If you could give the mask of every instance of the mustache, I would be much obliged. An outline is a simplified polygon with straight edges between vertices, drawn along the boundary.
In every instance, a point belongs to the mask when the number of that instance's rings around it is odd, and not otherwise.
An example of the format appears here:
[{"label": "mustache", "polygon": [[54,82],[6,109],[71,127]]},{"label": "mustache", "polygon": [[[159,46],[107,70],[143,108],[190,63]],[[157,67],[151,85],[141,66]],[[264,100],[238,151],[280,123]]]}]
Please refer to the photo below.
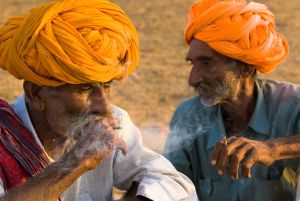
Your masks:
[{"label": "mustache", "polygon": [[71,123],[67,132],[69,134],[76,133],[87,125],[88,125],[88,123],[94,120],[101,118],[113,118],[113,115],[111,111],[106,112],[104,113],[96,111],[87,111],[86,113],[81,116],[78,117],[73,119],[71,122]]},{"label": "mustache", "polygon": [[195,84],[190,86],[192,87],[196,90],[199,89],[203,89],[207,90],[215,88],[216,86],[215,87],[212,83],[206,82],[199,82]]},{"label": "mustache", "polygon": [[87,120],[91,119],[90,120],[94,118],[98,118],[113,117],[112,112],[110,111],[104,113],[96,111],[87,111],[87,112],[83,114],[84,115],[78,117],[74,119],[73,118],[72,124],[76,123],[77,122],[81,121],[85,119]]},{"label": "mustache", "polygon": [[219,82],[218,81],[211,83],[213,82],[203,82],[203,81],[198,83],[193,86],[192,86],[197,93],[201,92],[201,95],[203,93],[207,94],[207,93],[211,94],[212,93],[216,95],[218,94],[222,94],[225,90],[226,92],[226,85],[223,84],[225,83]]},{"label": "mustache", "polygon": [[[83,136],[83,131],[86,126],[91,122],[100,118],[114,118],[112,112],[113,111],[110,111],[103,113],[95,111],[87,111],[86,113],[81,116],[76,118],[72,120],[65,134],[65,136],[67,139],[63,149],[65,153],[71,150],[72,147],[75,146],[76,143],[79,138]],[[121,129],[121,126],[114,126],[113,129],[116,130]]]}]

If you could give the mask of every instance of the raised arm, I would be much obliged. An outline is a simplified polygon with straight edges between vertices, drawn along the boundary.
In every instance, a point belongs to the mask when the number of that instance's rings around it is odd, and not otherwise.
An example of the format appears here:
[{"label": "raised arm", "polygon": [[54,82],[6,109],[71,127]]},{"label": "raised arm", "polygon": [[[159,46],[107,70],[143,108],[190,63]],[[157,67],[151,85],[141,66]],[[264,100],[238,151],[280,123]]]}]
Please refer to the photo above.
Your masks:
[{"label": "raised arm", "polygon": [[101,164],[101,161],[108,157],[116,147],[122,150],[123,154],[127,154],[127,147],[124,141],[118,137],[106,119],[102,118],[100,119],[96,119],[92,121],[86,126],[85,126],[81,136],[79,136],[77,141],[73,148],[56,162],[52,164],[39,175],[31,179],[23,185],[13,189],[4,194],[0,199],[0,201],[56,201],[67,188],[78,178],[87,171],[94,169]]}]

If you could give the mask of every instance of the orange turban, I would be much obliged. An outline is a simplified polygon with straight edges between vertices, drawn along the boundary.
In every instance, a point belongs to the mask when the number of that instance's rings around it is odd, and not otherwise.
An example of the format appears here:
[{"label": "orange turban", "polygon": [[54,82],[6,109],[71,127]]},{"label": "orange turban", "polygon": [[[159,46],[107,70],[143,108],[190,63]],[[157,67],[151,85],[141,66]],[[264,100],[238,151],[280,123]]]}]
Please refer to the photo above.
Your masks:
[{"label": "orange turban", "polygon": [[39,85],[56,86],[62,85],[67,83],[71,84],[75,84],[95,82],[105,82],[115,79],[121,79],[132,73],[136,68],[139,58],[139,48],[137,32],[134,26],[128,17],[120,7],[106,0],[63,0],[65,1],[52,2],[44,4],[32,10],[29,14],[15,17],[8,20],[4,26],[0,28],[0,67],[6,70],[17,78],[27,80]]},{"label": "orange turban", "polygon": [[187,43],[190,43],[193,38],[195,38],[208,44],[213,49],[221,54],[231,58],[236,59],[255,66],[259,72],[264,73],[271,71],[275,68],[276,65],[285,60],[288,54],[288,44],[285,38],[279,33],[275,31],[274,15],[271,12],[265,5],[258,3],[251,2],[249,3],[243,0],[200,0],[195,3],[192,6],[189,13],[189,21],[185,32],[185,36]]}]

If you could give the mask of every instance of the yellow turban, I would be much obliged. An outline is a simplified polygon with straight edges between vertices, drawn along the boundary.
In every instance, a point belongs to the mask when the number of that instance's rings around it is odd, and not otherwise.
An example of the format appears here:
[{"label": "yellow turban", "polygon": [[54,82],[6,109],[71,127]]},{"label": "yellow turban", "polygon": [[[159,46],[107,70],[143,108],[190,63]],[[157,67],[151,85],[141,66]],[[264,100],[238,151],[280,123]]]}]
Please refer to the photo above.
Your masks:
[{"label": "yellow turban", "polygon": [[256,66],[257,70],[263,73],[271,71],[281,62],[284,61],[288,54],[288,44],[285,38],[279,33],[275,31],[274,15],[271,12],[265,5],[252,2],[248,3],[243,0],[200,0],[195,3],[192,6],[189,13],[189,21],[185,33],[185,37],[188,44],[194,38],[207,43],[211,48],[225,56],[242,61],[249,64]]},{"label": "yellow turban", "polygon": [[32,10],[29,14],[15,17],[8,20],[4,26],[0,28],[0,67],[6,70],[17,78],[27,80],[39,85],[56,86],[62,85],[67,83],[71,84],[75,84],[95,82],[105,82],[115,79],[121,79],[132,73],[136,68],[139,58],[139,46],[137,33],[134,26],[128,17],[120,7],[106,0],[63,0],[65,1],[52,2],[44,4]]}]

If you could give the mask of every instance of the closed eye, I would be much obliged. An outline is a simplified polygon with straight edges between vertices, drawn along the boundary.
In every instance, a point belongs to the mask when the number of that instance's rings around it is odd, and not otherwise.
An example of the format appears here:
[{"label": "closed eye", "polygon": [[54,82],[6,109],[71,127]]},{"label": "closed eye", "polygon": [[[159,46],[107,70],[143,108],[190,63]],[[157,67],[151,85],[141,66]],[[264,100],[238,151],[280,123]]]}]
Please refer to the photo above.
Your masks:
[{"label": "closed eye", "polygon": [[105,89],[109,89],[110,88],[113,81],[112,79],[111,81],[102,83],[101,86]]},{"label": "closed eye", "polygon": [[79,89],[81,91],[88,91],[93,89],[94,87],[91,85],[81,85]]}]

